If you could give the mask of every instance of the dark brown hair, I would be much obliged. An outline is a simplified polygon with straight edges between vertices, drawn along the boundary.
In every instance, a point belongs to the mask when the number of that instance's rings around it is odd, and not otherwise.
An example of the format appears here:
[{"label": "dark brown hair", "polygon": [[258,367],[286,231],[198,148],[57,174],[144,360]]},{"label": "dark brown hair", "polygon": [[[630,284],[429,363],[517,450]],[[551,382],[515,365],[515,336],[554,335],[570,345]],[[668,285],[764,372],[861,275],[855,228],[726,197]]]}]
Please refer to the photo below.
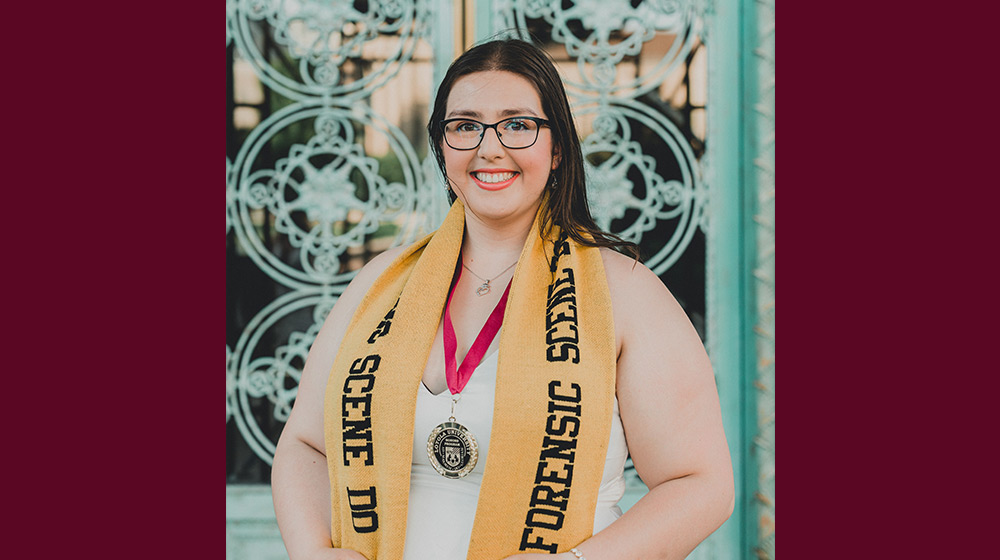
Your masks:
[{"label": "dark brown hair", "polygon": [[451,64],[438,89],[428,124],[431,147],[440,168],[447,181],[447,173],[442,146],[443,134],[441,123],[445,116],[448,96],[455,82],[465,75],[483,71],[508,71],[522,76],[534,85],[538,93],[553,136],[553,144],[559,146],[561,162],[551,175],[555,182],[555,188],[549,188],[549,200],[542,221],[542,234],[546,236],[553,225],[557,225],[573,239],[581,245],[612,248],[638,259],[639,253],[638,246],[613,234],[602,231],[593,220],[586,196],[585,173],[581,146],[565,90],[554,64],[546,52],[531,43],[516,39],[501,39],[480,44],[465,52]]}]

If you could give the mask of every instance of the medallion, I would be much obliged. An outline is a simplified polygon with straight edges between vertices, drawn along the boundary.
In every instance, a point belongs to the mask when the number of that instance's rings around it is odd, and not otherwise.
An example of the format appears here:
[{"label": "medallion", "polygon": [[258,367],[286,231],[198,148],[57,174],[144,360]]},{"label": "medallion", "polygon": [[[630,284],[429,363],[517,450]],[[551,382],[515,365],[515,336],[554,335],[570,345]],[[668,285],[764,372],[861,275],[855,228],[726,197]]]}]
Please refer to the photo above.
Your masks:
[{"label": "medallion", "polygon": [[447,478],[456,479],[466,477],[474,468],[478,460],[478,444],[474,435],[458,422],[449,421],[441,424],[433,429],[428,439],[427,452],[431,464],[438,473]]}]

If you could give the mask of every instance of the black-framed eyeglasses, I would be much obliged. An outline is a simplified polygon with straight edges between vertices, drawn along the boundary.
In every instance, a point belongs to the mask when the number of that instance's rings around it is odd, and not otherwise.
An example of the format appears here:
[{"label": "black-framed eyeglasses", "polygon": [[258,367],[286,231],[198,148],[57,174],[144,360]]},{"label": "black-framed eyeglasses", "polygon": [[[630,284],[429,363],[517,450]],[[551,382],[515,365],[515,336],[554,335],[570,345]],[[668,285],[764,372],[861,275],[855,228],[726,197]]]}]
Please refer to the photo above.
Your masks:
[{"label": "black-framed eyeglasses", "polygon": [[466,118],[454,118],[441,121],[444,132],[445,141],[452,148],[458,150],[472,150],[479,146],[484,136],[486,129],[492,128],[496,131],[500,144],[509,149],[521,149],[530,147],[537,141],[539,127],[549,126],[549,121],[541,118],[524,116],[518,116],[505,119],[493,124],[488,124]]}]

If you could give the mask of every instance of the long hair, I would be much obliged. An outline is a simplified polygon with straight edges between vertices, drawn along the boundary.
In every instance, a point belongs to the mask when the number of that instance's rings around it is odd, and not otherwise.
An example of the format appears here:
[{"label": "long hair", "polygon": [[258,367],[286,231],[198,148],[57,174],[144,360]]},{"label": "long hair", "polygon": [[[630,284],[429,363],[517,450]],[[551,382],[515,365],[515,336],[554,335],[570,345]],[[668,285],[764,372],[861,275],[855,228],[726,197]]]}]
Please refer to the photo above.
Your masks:
[{"label": "long hair", "polygon": [[442,173],[448,179],[443,150],[443,129],[440,122],[444,119],[449,94],[455,82],[465,75],[483,71],[507,71],[520,75],[534,85],[540,97],[543,111],[548,118],[554,144],[559,146],[561,160],[559,165],[552,173],[553,183],[548,187],[549,197],[541,222],[543,236],[547,236],[553,225],[557,225],[580,245],[612,248],[639,259],[638,246],[615,235],[601,230],[593,220],[587,200],[584,164],[580,141],[564,87],[553,62],[546,52],[531,43],[516,39],[501,39],[480,44],[465,52],[451,64],[438,89],[428,124],[431,147]]}]

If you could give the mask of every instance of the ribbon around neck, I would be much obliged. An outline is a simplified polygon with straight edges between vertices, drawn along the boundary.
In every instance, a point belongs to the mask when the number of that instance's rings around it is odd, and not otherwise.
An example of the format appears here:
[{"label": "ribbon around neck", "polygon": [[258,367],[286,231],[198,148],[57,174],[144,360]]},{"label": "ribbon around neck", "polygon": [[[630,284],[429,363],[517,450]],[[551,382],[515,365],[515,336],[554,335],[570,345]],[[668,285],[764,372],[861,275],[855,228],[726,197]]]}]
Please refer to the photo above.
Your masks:
[{"label": "ribbon around neck", "polygon": [[449,390],[454,395],[458,394],[463,390],[475,369],[478,365],[501,327],[511,285],[509,281],[502,296],[483,326],[460,366],[457,365],[456,351],[457,347],[457,340],[450,314],[450,307],[453,293],[462,273],[462,256],[460,252],[453,281],[449,292],[444,315],[443,338],[445,357],[445,367],[446,379]]}]

